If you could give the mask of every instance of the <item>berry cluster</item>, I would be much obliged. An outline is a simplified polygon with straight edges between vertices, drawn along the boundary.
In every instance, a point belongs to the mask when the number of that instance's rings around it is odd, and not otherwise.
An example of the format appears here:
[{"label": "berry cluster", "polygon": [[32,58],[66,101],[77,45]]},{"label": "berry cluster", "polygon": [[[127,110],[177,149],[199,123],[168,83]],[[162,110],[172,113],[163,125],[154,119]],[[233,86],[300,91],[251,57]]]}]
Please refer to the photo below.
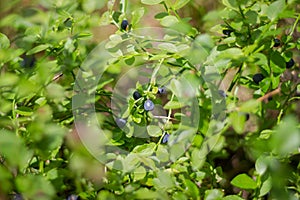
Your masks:
[{"label": "berry cluster", "polygon": [[[138,90],[135,90],[132,95],[133,100],[136,102],[134,102],[138,107],[142,102],[142,107],[145,112],[153,111],[155,107],[155,105],[152,99],[147,96],[146,93]],[[116,123],[119,128],[123,128],[126,124],[127,123],[127,119],[121,118],[117,118],[116,121]],[[156,94],[161,95],[168,93],[165,87],[158,87],[156,91]]]}]

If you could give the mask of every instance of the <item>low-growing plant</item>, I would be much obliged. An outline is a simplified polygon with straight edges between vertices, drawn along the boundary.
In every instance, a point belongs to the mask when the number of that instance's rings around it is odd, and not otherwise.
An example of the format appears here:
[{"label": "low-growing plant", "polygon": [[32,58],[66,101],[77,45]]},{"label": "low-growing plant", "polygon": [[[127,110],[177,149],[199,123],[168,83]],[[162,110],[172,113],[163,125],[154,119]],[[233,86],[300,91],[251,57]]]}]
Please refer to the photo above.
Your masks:
[{"label": "low-growing plant", "polygon": [[17,1],[1,1],[0,18],[0,199],[205,199],[299,199],[300,192],[299,157],[300,140],[299,111],[300,78],[299,73],[299,21],[300,17],[298,2],[291,0],[254,1],[250,0],[224,0],[210,4],[200,0],[152,0],[130,1],[126,0],[38,1]]}]

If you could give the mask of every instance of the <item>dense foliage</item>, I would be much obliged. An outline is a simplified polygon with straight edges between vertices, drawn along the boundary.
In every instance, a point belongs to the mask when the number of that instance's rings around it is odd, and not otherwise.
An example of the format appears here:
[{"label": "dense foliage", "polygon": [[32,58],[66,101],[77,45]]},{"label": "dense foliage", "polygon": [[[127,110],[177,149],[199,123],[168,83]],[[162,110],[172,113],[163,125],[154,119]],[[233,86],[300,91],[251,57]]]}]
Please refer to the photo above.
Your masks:
[{"label": "dense foliage", "polygon": [[220,1],[184,0],[76,0],[41,0],[37,1],[9,0],[0,2],[0,199],[186,199],[299,199],[300,195],[300,111],[300,77],[299,73],[300,47],[300,2],[296,0],[224,0]]}]

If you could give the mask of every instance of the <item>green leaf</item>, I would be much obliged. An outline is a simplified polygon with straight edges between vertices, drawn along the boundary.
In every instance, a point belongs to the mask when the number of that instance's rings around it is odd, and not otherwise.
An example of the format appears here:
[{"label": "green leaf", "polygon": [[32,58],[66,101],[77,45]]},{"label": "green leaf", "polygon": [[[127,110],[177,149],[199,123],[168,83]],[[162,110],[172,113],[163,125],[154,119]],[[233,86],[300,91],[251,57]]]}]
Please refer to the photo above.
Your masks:
[{"label": "green leaf", "polygon": [[163,0],[141,0],[142,3],[148,5],[153,5],[161,3]]},{"label": "green leaf", "polygon": [[274,2],[269,6],[268,6],[266,10],[266,14],[270,20],[273,20],[277,18],[280,13],[284,10],[285,2],[285,0],[278,0]]},{"label": "green leaf", "polygon": [[183,104],[181,102],[175,101],[169,101],[164,107],[164,109],[178,109],[183,107]]},{"label": "green leaf", "polygon": [[270,147],[273,151],[275,153],[280,155],[281,156],[285,156],[291,154],[292,152],[296,152],[300,145],[300,129],[296,126],[299,124],[297,120],[294,116],[286,116],[281,122],[272,135],[270,142]]},{"label": "green leaf", "polygon": [[142,7],[140,7],[138,8],[132,12],[132,17],[131,22],[132,26],[135,26],[140,20],[143,16],[145,11],[146,10]]},{"label": "green leaf", "polygon": [[39,45],[30,50],[26,53],[26,55],[30,55],[43,51],[51,46],[49,45],[51,44],[41,44],[43,45]]},{"label": "green leaf", "polygon": [[219,54],[218,59],[223,59],[227,58],[234,59],[238,59],[244,55],[241,49],[239,48],[232,47],[234,48],[230,48],[223,51]]},{"label": "green leaf", "polygon": [[146,175],[146,171],[144,167],[141,166],[137,168],[134,170],[134,178],[135,182],[137,180],[139,180],[143,179]]},{"label": "green leaf", "polygon": [[244,128],[246,120],[246,117],[244,113],[236,112],[234,112],[230,114],[229,118],[231,123],[233,127],[236,132],[241,134],[242,133],[244,132]]},{"label": "green leaf", "polygon": [[259,107],[260,103],[261,102],[256,101],[258,100],[252,99],[250,100],[249,100],[246,102],[245,102],[240,106],[239,111],[243,112],[247,112],[251,111],[254,112]]},{"label": "green leaf", "polygon": [[156,151],[156,155],[158,159],[162,162],[166,162],[169,161],[169,154],[166,147],[162,145],[159,145]]},{"label": "green leaf", "polygon": [[16,74],[10,73],[5,73],[5,77],[4,75],[0,76],[0,87],[15,85],[19,80],[19,78]]},{"label": "green leaf", "polygon": [[163,171],[159,171],[157,174],[157,178],[154,178],[153,181],[155,187],[159,189],[168,189],[174,187],[175,185],[174,181],[170,173],[168,172]]},{"label": "green leaf", "polygon": [[188,195],[192,197],[192,199],[198,199],[199,197],[199,189],[195,183],[194,183],[190,180],[189,179],[185,179],[184,181],[185,187],[186,185],[185,191]]},{"label": "green leaf", "polygon": [[232,185],[242,189],[255,189],[257,187],[257,183],[250,177],[246,174],[240,174],[236,176],[231,182]]},{"label": "green leaf", "polygon": [[261,156],[256,160],[255,164],[255,168],[259,175],[260,175],[264,174],[267,169],[266,157],[262,155],[263,156]]},{"label": "green leaf", "polygon": [[285,60],[280,54],[278,51],[273,51],[275,52],[272,52],[270,57],[271,61],[270,65],[271,65],[272,70],[274,73],[278,73],[279,74],[285,71],[285,68],[286,64]]},{"label": "green leaf", "polygon": [[256,24],[258,17],[258,16],[257,12],[249,10],[249,11],[246,12],[245,15],[247,23],[252,24]]},{"label": "green leaf", "polygon": [[147,127],[147,131],[150,136],[153,137],[157,137],[162,135],[162,131],[158,126],[152,125],[148,125]]},{"label": "green leaf", "polygon": [[[136,169],[140,164],[140,160],[137,154],[135,153],[129,153],[125,158],[123,161],[123,168],[124,172],[130,172],[134,170],[136,170]],[[141,170],[140,168],[139,170]]]},{"label": "green leaf", "polygon": [[149,190],[150,189],[144,188],[142,188],[138,189],[138,190],[134,192],[135,198],[136,199],[156,199],[160,196],[162,196],[157,193],[157,192]]},{"label": "green leaf", "polygon": [[179,21],[175,16],[167,16],[163,18],[162,18],[160,22],[162,26],[168,27],[172,27],[171,26]]},{"label": "green leaf", "polygon": [[158,48],[162,50],[165,50],[172,53],[176,53],[177,52],[177,48],[174,44],[170,43],[162,43],[158,45]]},{"label": "green leaf", "polygon": [[17,137],[14,132],[9,132],[1,129],[0,134],[0,155],[6,156],[5,157],[8,163],[12,166],[18,166],[22,169],[25,167],[31,155],[31,153],[26,147],[21,138]]},{"label": "green leaf", "polygon": [[244,200],[244,199],[236,195],[230,195],[223,197],[222,200]]},{"label": "green leaf", "polygon": [[0,49],[5,49],[9,48],[10,44],[10,42],[6,35],[5,35],[1,33],[0,34]]},{"label": "green leaf", "polygon": [[170,148],[170,157],[171,161],[175,162],[185,151],[184,144],[180,143],[176,143],[178,144],[173,144]]},{"label": "green leaf", "polygon": [[204,200],[221,200],[223,196],[223,192],[217,189],[213,189],[211,190],[207,190],[205,191],[205,195]]},{"label": "green leaf", "polygon": [[76,34],[73,38],[73,39],[77,39],[88,38],[92,36],[92,34],[90,33],[78,33],[80,34]]},{"label": "green leaf", "polygon": [[148,143],[150,144],[145,144],[136,146],[132,151],[133,153],[137,153],[140,154],[144,156],[151,156],[153,154],[155,146],[155,143]]},{"label": "green leaf", "polygon": [[12,183],[14,178],[10,171],[8,170],[6,166],[2,165],[0,165],[0,173],[1,187],[2,191],[9,193],[12,189]]},{"label": "green leaf", "polygon": [[188,3],[189,3],[190,0],[177,0],[173,6],[174,9],[177,10],[183,7]]},{"label": "green leaf", "polygon": [[202,150],[202,151],[196,148],[192,151],[191,160],[191,164],[193,168],[194,169],[198,169],[203,166],[204,163],[206,158],[206,152]]},{"label": "green leaf", "polygon": [[88,0],[83,0],[82,5],[83,10],[87,12],[87,13],[91,13],[97,9],[101,9],[104,5],[105,7],[105,3],[106,1],[89,0]]},{"label": "green leaf", "polygon": [[262,185],[259,192],[259,196],[261,197],[265,195],[271,190],[272,186],[272,179],[270,175],[265,181],[263,181]]},{"label": "green leaf", "polygon": [[49,181],[44,176],[40,175],[31,175],[29,174],[25,176],[18,176],[15,181],[16,181],[16,186],[18,191],[22,193],[26,199],[39,199],[44,200],[53,198],[55,194],[55,191],[53,187]]},{"label": "green leaf", "polygon": [[172,199],[179,200],[186,200],[189,198],[182,192],[174,192],[172,196]]},{"label": "green leaf", "polygon": [[235,0],[222,0],[222,2],[225,6],[234,10],[238,10],[238,6],[239,6],[237,1]]},{"label": "green leaf", "polygon": [[25,116],[31,116],[33,113],[32,109],[27,107],[23,107],[25,106],[22,107],[18,107],[18,109],[14,111],[17,112],[15,113]]},{"label": "green leaf", "polygon": [[136,57],[132,56],[130,57],[126,59],[125,58],[125,63],[130,66],[131,65],[135,62],[135,58]]},{"label": "green leaf", "polygon": [[159,13],[155,15],[155,19],[161,19],[169,15],[167,14],[169,13],[164,12],[160,12],[162,13]]}]

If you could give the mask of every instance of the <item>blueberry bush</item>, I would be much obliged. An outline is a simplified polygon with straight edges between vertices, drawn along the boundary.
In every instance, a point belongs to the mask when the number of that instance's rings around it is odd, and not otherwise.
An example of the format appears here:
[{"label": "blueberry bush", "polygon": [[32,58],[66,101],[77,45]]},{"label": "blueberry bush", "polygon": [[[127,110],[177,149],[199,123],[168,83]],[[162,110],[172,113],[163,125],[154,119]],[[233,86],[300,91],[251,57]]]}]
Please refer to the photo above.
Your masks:
[{"label": "blueberry bush", "polygon": [[97,199],[101,200],[120,199],[225,199],[299,199],[300,195],[300,77],[299,72],[300,50],[300,0],[224,0],[220,1],[186,0],[62,0],[5,0],[0,3],[0,199]]}]

